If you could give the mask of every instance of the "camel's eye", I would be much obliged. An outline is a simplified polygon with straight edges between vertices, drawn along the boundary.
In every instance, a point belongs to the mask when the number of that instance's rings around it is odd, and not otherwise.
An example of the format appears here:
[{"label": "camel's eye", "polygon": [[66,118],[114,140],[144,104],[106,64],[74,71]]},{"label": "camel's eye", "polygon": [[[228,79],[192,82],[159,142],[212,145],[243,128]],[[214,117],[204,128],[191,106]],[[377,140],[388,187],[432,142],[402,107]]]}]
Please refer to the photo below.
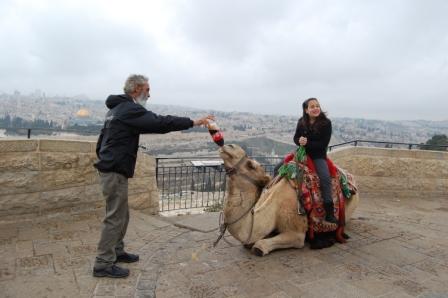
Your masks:
[{"label": "camel's eye", "polygon": [[247,161],[246,166],[250,169],[255,169],[255,165],[250,161]]}]

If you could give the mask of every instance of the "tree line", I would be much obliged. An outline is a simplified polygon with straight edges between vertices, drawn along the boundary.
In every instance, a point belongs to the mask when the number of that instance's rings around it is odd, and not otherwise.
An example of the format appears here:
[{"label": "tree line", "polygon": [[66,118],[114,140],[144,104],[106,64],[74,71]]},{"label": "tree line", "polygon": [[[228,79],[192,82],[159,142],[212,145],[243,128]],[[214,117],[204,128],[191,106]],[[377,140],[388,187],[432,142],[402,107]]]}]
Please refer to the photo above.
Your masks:
[{"label": "tree line", "polygon": [[431,139],[427,140],[425,144],[421,144],[426,146],[418,146],[423,150],[431,150],[444,151],[448,151],[448,147],[440,147],[443,146],[448,146],[448,139],[447,135],[443,134],[439,134],[441,135],[434,135]]},{"label": "tree line", "polygon": [[0,118],[0,128],[6,130],[6,135],[27,135],[27,129],[35,130],[39,131],[39,134],[43,134],[50,135],[55,132],[69,131],[77,133],[81,135],[96,135],[100,133],[102,125],[88,124],[90,125],[77,125],[79,124],[70,125],[64,128],[59,124],[51,120],[36,119],[32,120],[27,120],[20,117],[11,116],[7,113],[5,116]]},{"label": "tree line", "polygon": [[2,118],[0,118],[0,127],[5,128],[44,128],[51,129],[58,128],[59,126],[51,120],[50,121],[39,119],[30,120],[26,120],[20,117],[12,117],[8,114],[7,114]]}]

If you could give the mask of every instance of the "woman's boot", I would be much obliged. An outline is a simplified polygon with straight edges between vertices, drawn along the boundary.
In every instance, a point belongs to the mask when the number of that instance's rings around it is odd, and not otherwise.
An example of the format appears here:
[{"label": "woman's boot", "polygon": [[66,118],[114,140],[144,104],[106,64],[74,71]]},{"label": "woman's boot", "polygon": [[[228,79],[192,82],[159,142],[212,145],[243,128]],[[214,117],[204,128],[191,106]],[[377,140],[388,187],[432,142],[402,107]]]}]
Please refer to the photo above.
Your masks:
[{"label": "woman's boot", "polygon": [[326,213],[325,220],[327,222],[333,224],[338,224],[338,221],[334,215],[334,206],[333,201],[329,202],[324,202],[324,208]]}]

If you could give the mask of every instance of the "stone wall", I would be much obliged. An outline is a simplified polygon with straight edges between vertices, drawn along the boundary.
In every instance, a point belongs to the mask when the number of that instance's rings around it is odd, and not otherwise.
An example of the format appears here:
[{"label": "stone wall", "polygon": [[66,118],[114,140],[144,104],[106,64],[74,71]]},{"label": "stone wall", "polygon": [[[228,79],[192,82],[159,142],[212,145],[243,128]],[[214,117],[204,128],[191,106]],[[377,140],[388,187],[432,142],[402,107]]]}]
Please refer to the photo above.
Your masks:
[{"label": "stone wall", "polygon": [[[99,185],[98,175],[92,165],[96,159],[95,150],[96,142],[53,140],[0,140],[0,220],[13,216],[28,217],[32,215],[39,215],[57,212],[76,212],[98,208],[102,208],[104,204]],[[129,201],[131,208],[138,209],[151,214],[157,213],[159,197],[156,184],[155,173],[155,159],[146,154],[138,154],[135,178],[129,180]]]},{"label": "stone wall", "polygon": [[404,198],[419,197],[423,198],[440,197],[448,198],[448,152],[416,150],[375,148],[367,147],[348,147],[330,153],[329,156],[334,160],[336,164],[355,175],[358,186],[360,191],[361,197],[378,196],[382,196],[392,198]]},{"label": "stone wall", "polygon": [[[55,140],[0,140],[0,220],[19,216],[26,217],[58,212],[78,212],[104,207],[104,202],[100,191],[98,175],[92,165],[96,159],[95,150],[95,142]],[[340,166],[355,175],[362,197],[381,196],[393,198],[428,197],[435,196],[448,198],[448,152],[357,147],[348,147],[331,152],[330,157]],[[159,194],[157,190],[155,175],[155,159],[147,154],[139,154],[137,164],[135,177],[129,180],[129,200],[131,208],[154,214],[159,211]]]}]

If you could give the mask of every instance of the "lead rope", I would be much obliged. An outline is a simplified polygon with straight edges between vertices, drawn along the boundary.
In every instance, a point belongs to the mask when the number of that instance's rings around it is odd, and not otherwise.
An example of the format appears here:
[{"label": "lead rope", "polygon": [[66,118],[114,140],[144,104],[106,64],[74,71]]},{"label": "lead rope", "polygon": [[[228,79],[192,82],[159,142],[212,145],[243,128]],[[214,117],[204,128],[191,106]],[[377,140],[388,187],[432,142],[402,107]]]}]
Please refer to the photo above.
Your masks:
[{"label": "lead rope", "polygon": [[252,235],[254,222],[254,207],[252,207],[251,210],[251,227],[250,232],[248,238],[245,242],[245,243],[242,244],[247,245],[248,245]]},{"label": "lead rope", "polygon": [[[217,239],[213,244],[213,247],[217,247],[216,246],[223,237],[227,229],[227,227],[231,224],[227,224],[220,220],[223,218],[223,212],[221,211],[219,218],[219,226],[220,234]],[[251,216],[251,225],[250,232],[246,241],[242,243],[245,245],[249,244],[249,242],[252,236],[254,221],[254,208],[253,206],[250,210]],[[228,244],[232,244],[230,243],[224,238],[224,242],[225,240]],[[247,215],[248,212],[247,212],[243,215]],[[232,224],[237,222],[236,221],[232,223]],[[240,220],[242,218],[241,216]]]},{"label": "lead rope", "polygon": [[[217,239],[213,244],[214,248],[223,237],[226,231],[228,226],[233,224],[237,222],[250,212],[252,213],[252,223],[250,232],[248,240],[245,242],[249,241],[252,234],[254,217],[254,208],[256,203],[259,200],[255,198],[253,206],[243,213],[243,215],[232,223],[225,223],[223,218],[224,216],[223,211],[220,212],[219,220],[218,222],[220,233]],[[238,169],[243,162],[247,159],[247,155],[245,155],[232,167],[226,168],[226,175],[230,176],[236,174]],[[241,176],[259,188],[263,186],[255,180],[245,174]],[[240,190],[240,198],[242,202],[242,196]]]},{"label": "lead rope", "polygon": [[[220,233],[217,239],[213,244],[214,248],[222,238],[224,235],[226,231],[228,226],[234,224],[240,220],[250,212],[251,212],[252,216],[252,222],[249,237],[244,244],[245,244],[249,241],[252,234],[254,219],[254,212],[255,204],[256,204],[258,200],[255,200],[253,205],[236,220],[230,223],[225,223],[224,220],[224,214],[222,210],[220,213],[219,220],[218,222]],[[242,194],[240,190],[240,197],[242,200]]]},{"label": "lead rope", "polygon": [[220,240],[221,240],[225,233],[228,225],[224,222],[224,218],[223,220],[224,214],[222,210],[220,213],[218,222],[220,233],[217,239],[213,244],[213,247],[217,247],[216,246]]}]

